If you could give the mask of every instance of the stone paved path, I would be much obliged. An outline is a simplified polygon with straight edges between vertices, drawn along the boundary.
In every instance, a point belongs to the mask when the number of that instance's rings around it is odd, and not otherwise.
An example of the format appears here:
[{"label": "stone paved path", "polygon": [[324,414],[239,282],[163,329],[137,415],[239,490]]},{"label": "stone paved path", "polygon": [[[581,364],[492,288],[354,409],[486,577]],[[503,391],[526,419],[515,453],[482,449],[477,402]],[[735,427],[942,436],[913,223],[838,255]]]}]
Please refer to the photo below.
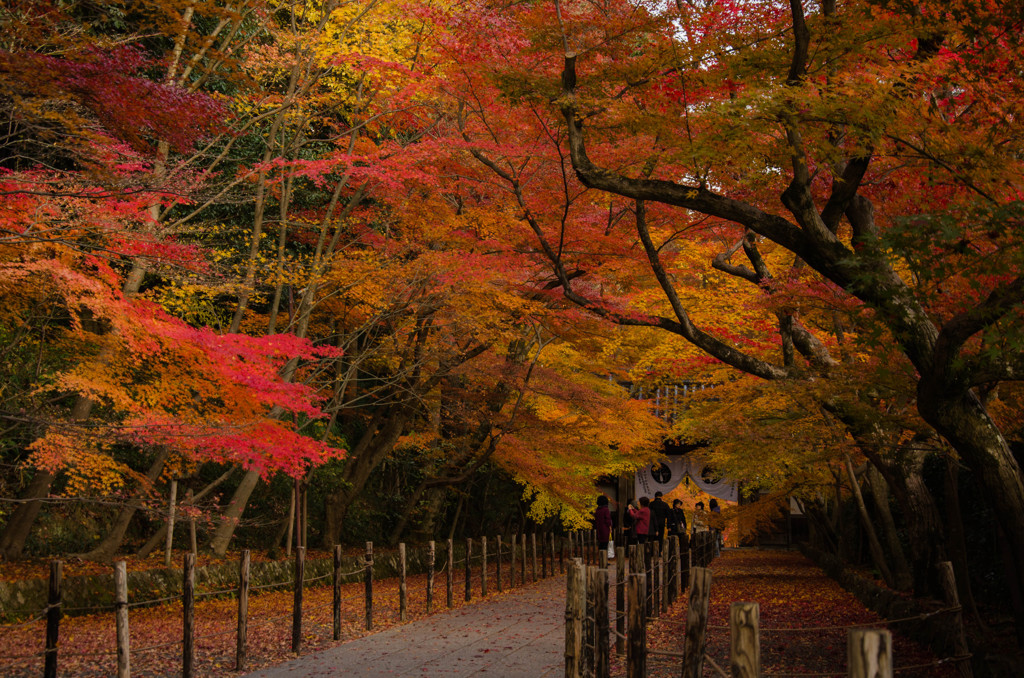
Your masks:
[{"label": "stone paved path", "polygon": [[398,676],[434,677],[499,676],[503,678],[555,676],[563,675],[565,577],[559,575],[478,603],[402,625],[249,674],[252,678],[297,678],[301,676],[342,676],[347,677]]}]

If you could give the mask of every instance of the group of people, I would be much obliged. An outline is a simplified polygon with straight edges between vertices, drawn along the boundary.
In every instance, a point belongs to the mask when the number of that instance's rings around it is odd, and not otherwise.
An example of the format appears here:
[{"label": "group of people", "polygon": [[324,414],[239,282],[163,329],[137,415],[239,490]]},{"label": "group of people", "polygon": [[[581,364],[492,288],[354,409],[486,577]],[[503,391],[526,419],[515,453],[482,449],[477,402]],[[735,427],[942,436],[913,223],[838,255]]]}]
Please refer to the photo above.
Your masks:
[{"label": "group of people", "polygon": [[[662,498],[663,494],[659,491],[652,502],[647,496],[631,501],[627,507],[623,528],[627,543],[633,544],[662,539],[666,534],[679,537],[683,548],[688,544],[687,522],[681,499],[674,499],[671,508]],[[597,500],[597,507],[594,517],[594,523],[600,548],[607,549],[612,529],[612,521],[608,497],[601,494]],[[693,518],[693,528],[695,532],[709,530],[703,502],[697,502]],[[710,510],[714,513],[720,512],[717,500],[713,498],[710,501]],[[609,550],[609,557],[613,557],[613,552]]]}]

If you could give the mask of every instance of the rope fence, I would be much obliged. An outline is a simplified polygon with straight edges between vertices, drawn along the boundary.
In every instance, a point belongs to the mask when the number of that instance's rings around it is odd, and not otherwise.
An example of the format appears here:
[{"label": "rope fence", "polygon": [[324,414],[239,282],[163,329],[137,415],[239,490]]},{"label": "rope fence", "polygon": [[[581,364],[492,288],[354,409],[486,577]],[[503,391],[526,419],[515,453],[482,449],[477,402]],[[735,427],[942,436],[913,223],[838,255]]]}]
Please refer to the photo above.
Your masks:
[{"label": "rope fence", "polygon": [[[702,675],[706,670],[720,677],[825,678],[831,676],[867,677],[867,667],[889,666],[895,675],[955,664],[961,677],[970,678],[972,654],[967,649],[960,605],[948,562],[940,565],[944,572],[945,606],[914,615],[872,622],[800,627],[761,627],[758,603],[731,603],[728,625],[710,625],[711,570],[693,563],[713,552],[701,548],[680,550],[680,544],[671,537],[665,541],[617,548],[614,566],[615,584],[608,583],[608,563],[603,552],[595,559],[588,532],[579,536],[570,566],[566,600],[565,671],[566,678],[606,678],[610,675],[609,644],[614,641],[617,654],[624,655],[626,676],[646,676],[648,662],[656,663],[660,672],[673,665],[672,672],[686,676]],[[761,671],[761,634],[813,635],[832,632],[846,632],[847,668],[820,672]],[[936,653],[950,655],[929,662],[900,664],[892,659],[892,634],[886,627],[941,618],[938,626],[946,632]],[[682,651],[648,648],[646,627],[651,619],[662,616],[686,588],[690,588],[686,620],[667,622],[667,629],[683,628],[686,632],[669,634],[686,639]],[[709,630],[729,630],[729,655],[721,666],[704,650]],[[822,657],[825,669],[830,659]]]},{"label": "rope fence", "polygon": [[[235,671],[245,670],[248,631],[292,619],[292,652],[301,651],[303,622],[312,623],[320,635],[324,632],[324,610],[333,609],[333,640],[341,640],[341,609],[345,602],[350,616],[353,602],[363,598],[367,630],[372,630],[374,618],[373,582],[379,566],[387,567],[387,580],[399,582],[398,591],[386,593],[388,601],[398,600],[397,611],[398,621],[406,621],[409,598],[405,546],[400,544],[396,555],[389,549],[386,565],[368,542],[366,553],[359,557],[358,568],[343,572],[340,546],[335,548],[333,567],[316,576],[305,576],[305,548],[296,548],[293,578],[250,585],[250,552],[241,554],[237,586],[206,591],[195,591],[195,555],[187,552],[181,572],[183,593],[129,602],[126,562],[114,563],[114,604],[65,606],[61,561],[52,561],[48,603],[25,620],[0,626],[0,633],[25,632],[45,622],[46,649],[33,653],[0,655],[0,673],[46,658],[45,678],[55,674],[58,658],[118,657],[118,675],[130,665],[130,657],[174,647],[182,647],[182,677],[194,676],[196,639],[195,602],[219,597],[238,601],[237,626],[198,634],[199,641],[236,635]],[[453,607],[455,586],[465,587],[465,601],[471,601],[471,588],[484,595],[511,587],[540,579],[537,571],[538,539],[533,535],[532,567],[527,567],[531,557],[526,535],[517,535],[508,543],[467,540],[466,551],[456,560],[455,551],[462,548],[451,540],[417,547],[421,574],[428,575],[424,591],[415,594],[428,615],[445,606],[434,604],[435,589],[447,589],[447,607]],[[182,638],[138,647],[131,646],[128,628],[129,610],[181,601]],[[117,648],[95,652],[74,650],[75,641],[84,642],[82,634],[57,646],[60,621],[67,613],[112,613],[117,621]],[[291,611],[272,616],[249,618],[248,603],[250,593],[280,591],[287,586],[293,588],[294,600]],[[554,537],[549,535],[539,540],[544,576],[556,574]],[[302,604],[305,589],[334,592],[326,600],[311,606]],[[350,588],[363,586],[366,591],[341,595],[343,586]],[[326,627],[332,626],[328,615]]]}]

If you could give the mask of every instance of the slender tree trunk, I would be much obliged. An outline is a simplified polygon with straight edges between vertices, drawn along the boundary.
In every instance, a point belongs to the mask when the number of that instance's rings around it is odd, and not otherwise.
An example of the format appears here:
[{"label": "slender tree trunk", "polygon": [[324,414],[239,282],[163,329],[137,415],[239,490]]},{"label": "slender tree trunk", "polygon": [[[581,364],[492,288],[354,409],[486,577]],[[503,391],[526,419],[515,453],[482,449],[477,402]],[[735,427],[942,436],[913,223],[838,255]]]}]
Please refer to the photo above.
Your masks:
[{"label": "slender tree trunk", "polygon": [[9,520],[0,539],[0,561],[14,560],[21,557],[25,543],[42,506],[43,501],[49,494],[50,487],[56,478],[55,474],[38,468],[28,487],[22,495],[23,503],[19,504]]},{"label": "slender tree trunk", "polygon": [[895,587],[901,591],[908,591],[913,588],[914,580],[897,532],[897,528],[890,507],[888,485],[873,463],[868,465],[868,478],[871,488],[871,493],[880,521],[885,542],[891,555],[892,568]]},{"label": "slender tree trunk", "polygon": [[249,499],[260,478],[258,471],[250,469],[246,472],[228,505],[222,514],[220,522],[211,539],[210,548],[217,555],[222,556],[226,553],[228,546]]},{"label": "slender tree trunk", "polygon": [[96,548],[81,556],[86,559],[107,562],[111,561],[121,546],[128,528],[137,511],[141,506],[140,501],[142,493],[157,480],[169,456],[169,450],[161,447],[146,474],[147,485],[137,490],[130,504],[121,510],[103,541]]},{"label": "slender tree trunk", "polygon": [[864,532],[868,540],[872,559],[888,586],[894,587],[894,580],[889,568],[869,514],[867,510],[853,466],[852,462],[847,455],[846,460],[846,467],[852,490],[864,527]]},{"label": "slender tree trunk", "polygon": [[986,630],[985,625],[978,611],[971,584],[967,553],[966,539],[959,497],[959,462],[951,454],[946,457],[946,473],[944,479],[945,490],[944,505],[946,512],[946,530],[948,550],[956,579],[958,593],[961,603],[971,615],[982,630]]}]

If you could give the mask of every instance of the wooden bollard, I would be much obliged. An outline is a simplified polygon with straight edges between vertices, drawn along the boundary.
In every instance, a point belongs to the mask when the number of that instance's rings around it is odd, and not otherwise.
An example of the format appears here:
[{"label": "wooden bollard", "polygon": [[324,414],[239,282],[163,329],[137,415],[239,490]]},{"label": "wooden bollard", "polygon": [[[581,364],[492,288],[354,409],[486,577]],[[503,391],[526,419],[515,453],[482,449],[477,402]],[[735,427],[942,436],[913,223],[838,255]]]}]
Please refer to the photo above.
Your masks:
[{"label": "wooden bollard", "polygon": [[626,594],[626,578],[628,570],[625,547],[620,546],[616,548],[616,650],[619,655],[625,653],[626,612],[625,608]]},{"label": "wooden bollard", "polygon": [[646,591],[644,603],[645,607],[645,618],[651,618],[654,606],[654,587],[655,589],[654,574],[655,569],[654,562],[654,548],[652,542],[648,542],[643,545],[644,559],[644,570],[645,575]]},{"label": "wooden bollard", "polygon": [[195,564],[196,556],[191,553],[185,553],[183,564],[183,578],[182,597],[183,619],[182,670],[182,678],[191,678],[194,672],[194,649],[195,631],[194,622]]},{"label": "wooden bollard", "polygon": [[759,632],[759,606],[757,602],[733,602],[730,607],[730,657],[731,675],[735,678],[759,678],[761,674]]},{"label": "wooden bollard", "polygon": [[532,558],[531,577],[531,581],[535,583],[538,579],[538,559],[537,548],[536,531],[531,534],[531,552]]},{"label": "wooden bollard", "polygon": [[466,538],[464,577],[465,575],[464,599],[467,603],[472,599],[471,581],[471,566],[472,544],[472,538]]},{"label": "wooden bollard", "polygon": [[528,558],[527,553],[527,536],[525,532],[521,536],[522,555],[520,568],[521,572],[520,581],[521,585],[525,585],[527,581],[526,576],[526,567]]},{"label": "wooden bollard", "polygon": [[669,595],[668,576],[670,571],[668,562],[669,556],[668,541],[661,541],[660,546],[661,552],[658,561],[658,583],[659,597],[662,613],[667,613],[669,604]]},{"label": "wooden bollard", "polygon": [[446,576],[446,603],[448,608],[452,608],[454,604],[454,575],[453,571],[454,567],[453,540],[449,538],[446,543],[447,547]]},{"label": "wooden bollard", "polygon": [[938,564],[938,573],[944,601],[947,606],[955,609],[950,614],[950,623],[948,627],[950,634],[950,643],[953,653],[953,657],[957,658],[956,667],[961,678],[973,678],[973,672],[969,658],[970,650],[967,642],[960,602],[953,567],[950,562],[945,561]]},{"label": "wooden bollard", "polygon": [[292,623],[292,652],[297,653],[301,652],[302,634],[302,615],[304,584],[304,573],[305,547],[299,546],[295,551],[294,586]]},{"label": "wooden bollard", "polygon": [[564,536],[560,536],[558,539],[559,555],[559,569],[561,574],[565,574],[565,562],[566,542]]},{"label": "wooden bollard", "polygon": [[594,586],[596,568],[587,564],[585,571],[586,609],[583,636],[583,659],[584,671],[587,676],[594,676],[596,619],[593,615],[596,603],[596,593]]},{"label": "wooden bollard", "polygon": [[595,620],[595,649],[594,676],[605,677],[609,675],[610,665],[609,626],[608,602],[609,584],[607,568],[596,569],[594,578],[595,598],[594,612]]},{"label": "wooden bollard", "polygon": [[126,565],[125,561],[116,561],[114,568],[115,600],[115,616],[117,651],[117,678],[130,678],[130,640],[128,618],[128,594]]},{"label": "wooden bollard", "polygon": [[540,548],[541,554],[541,577],[547,579],[548,575],[547,540],[546,536],[543,532],[541,535],[541,544]]},{"label": "wooden bollard", "polygon": [[516,555],[518,547],[518,535],[513,533],[510,545],[510,588],[515,588],[515,582],[516,560]]},{"label": "wooden bollard", "polygon": [[236,671],[244,670],[247,658],[247,629],[248,603],[250,583],[250,571],[251,555],[250,550],[246,549],[241,552],[239,565],[238,605],[236,643]]},{"label": "wooden bollard", "polygon": [[668,536],[664,542],[665,554],[665,600],[667,606],[671,606],[676,601],[675,564],[677,556],[674,546],[674,536]]},{"label": "wooden bollard", "polygon": [[710,603],[710,592],[712,580],[711,571],[705,568],[693,568],[692,573],[692,578],[687,615],[687,621],[682,670],[682,678],[701,678],[703,671],[704,656],[708,618]]},{"label": "wooden bollard", "polygon": [[566,582],[567,586],[565,621],[565,678],[582,678],[584,671],[582,658],[583,644],[583,631],[586,612],[586,599],[584,566],[579,558],[569,560]]},{"label": "wooden bollard", "polygon": [[171,478],[170,482],[169,503],[165,544],[165,555],[164,564],[165,568],[170,568],[172,560],[173,535],[175,524],[175,518],[177,483],[176,478]]},{"label": "wooden bollard", "polygon": [[486,536],[482,536],[481,539],[481,596],[487,596],[488,592],[488,544]]},{"label": "wooden bollard", "polygon": [[401,622],[407,621],[408,611],[406,554],[406,544],[401,542],[398,546],[399,568],[399,617]]},{"label": "wooden bollard", "polygon": [[333,632],[332,636],[334,640],[340,640],[341,634],[341,589],[342,567],[342,549],[341,545],[335,545],[333,553],[332,601],[332,610]]},{"label": "wooden bollard", "polygon": [[500,534],[496,536],[496,588],[499,593],[503,592],[502,571],[502,538]]},{"label": "wooden bollard", "polygon": [[646,597],[646,575],[642,573],[630,575],[628,581],[628,619],[627,678],[646,678],[646,618],[644,601]]},{"label": "wooden bollard", "polygon": [[673,537],[675,551],[674,572],[676,590],[674,600],[678,600],[682,595],[684,587],[682,572],[682,545],[679,536]]},{"label": "wooden bollard", "polygon": [[44,665],[44,678],[57,678],[59,626],[62,615],[62,585],[63,561],[55,560],[50,563],[48,591],[48,602],[46,612],[45,656]]},{"label": "wooden bollard", "polygon": [[435,574],[435,541],[432,540],[428,542],[427,563],[426,606],[426,611],[428,615],[432,612]]},{"label": "wooden bollard", "polygon": [[373,629],[373,572],[372,568],[373,562],[373,545],[372,541],[367,541],[364,559],[365,609],[365,629],[368,631]]},{"label": "wooden bollard", "polygon": [[892,641],[890,631],[875,629],[850,629],[848,633],[848,677],[853,678],[892,678],[893,674],[892,655]]}]

